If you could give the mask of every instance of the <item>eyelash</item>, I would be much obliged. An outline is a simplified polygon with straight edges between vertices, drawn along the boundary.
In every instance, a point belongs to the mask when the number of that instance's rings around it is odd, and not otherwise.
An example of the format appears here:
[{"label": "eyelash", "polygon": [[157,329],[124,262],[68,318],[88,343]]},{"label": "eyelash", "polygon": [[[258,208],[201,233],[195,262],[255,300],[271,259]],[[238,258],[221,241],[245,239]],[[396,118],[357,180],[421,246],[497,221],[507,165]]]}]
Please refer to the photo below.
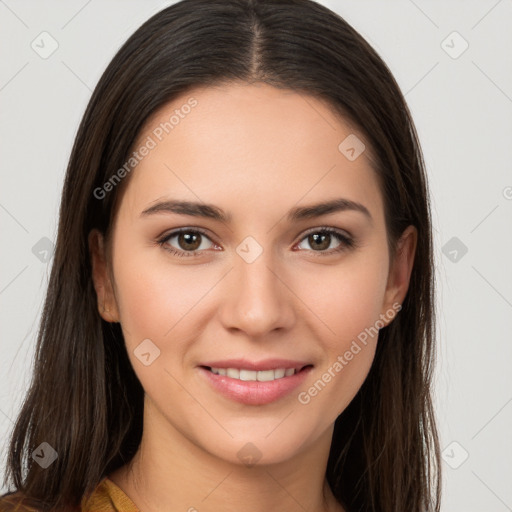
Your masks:
[{"label": "eyelash", "polygon": [[[336,229],[328,227],[321,227],[309,231],[300,239],[299,243],[312,234],[329,234],[334,236],[341,243],[337,248],[326,251],[314,251],[312,250],[309,252],[318,253],[314,256],[324,256],[336,254],[357,247],[356,241],[352,238],[347,236]],[[179,251],[166,244],[173,237],[182,233],[189,233],[200,234],[209,239],[210,238],[205,231],[199,228],[181,228],[165,235],[157,240],[158,245],[175,256],[182,257],[196,257],[201,256],[201,251]]]}]

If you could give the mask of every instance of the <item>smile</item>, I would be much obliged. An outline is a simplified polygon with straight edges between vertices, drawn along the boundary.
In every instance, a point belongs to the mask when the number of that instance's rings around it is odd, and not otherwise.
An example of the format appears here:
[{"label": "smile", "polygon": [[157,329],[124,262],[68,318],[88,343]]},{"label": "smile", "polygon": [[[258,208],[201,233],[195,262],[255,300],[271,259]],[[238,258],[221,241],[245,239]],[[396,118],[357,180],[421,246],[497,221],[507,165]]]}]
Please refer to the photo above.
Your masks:
[{"label": "smile", "polygon": [[210,371],[215,374],[225,376],[243,381],[252,381],[267,382],[293,375],[298,371],[294,368],[281,368],[273,370],[256,371],[234,368],[210,368]]},{"label": "smile", "polygon": [[228,400],[250,405],[265,405],[290,396],[293,390],[302,384],[314,367],[310,364],[293,367],[277,367],[260,370],[232,367],[210,366],[202,365],[197,368],[205,379],[210,388]]}]

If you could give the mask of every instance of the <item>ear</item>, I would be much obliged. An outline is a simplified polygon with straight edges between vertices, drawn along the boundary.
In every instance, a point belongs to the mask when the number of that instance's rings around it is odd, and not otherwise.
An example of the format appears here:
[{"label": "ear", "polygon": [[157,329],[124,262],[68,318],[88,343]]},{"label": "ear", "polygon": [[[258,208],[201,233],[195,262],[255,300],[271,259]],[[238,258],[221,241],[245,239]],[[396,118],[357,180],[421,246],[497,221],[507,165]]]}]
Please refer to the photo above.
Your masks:
[{"label": "ear", "polygon": [[[383,305],[383,314],[387,313],[386,318],[392,308],[397,313],[396,307],[402,304],[406,296],[409,287],[410,277],[412,272],[417,242],[417,229],[411,225],[405,229],[397,243],[394,261],[391,263],[388,278]],[[386,324],[390,323],[395,315],[393,315]]]},{"label": "ear", "polygon": [[104,237],[96,228],[90,232],[88,237],[89,251],[91,261],[93,282],[97,297],[99,314],[107,322],[119,322],[119,314],[111,280],[109,274],[104,239]]}]

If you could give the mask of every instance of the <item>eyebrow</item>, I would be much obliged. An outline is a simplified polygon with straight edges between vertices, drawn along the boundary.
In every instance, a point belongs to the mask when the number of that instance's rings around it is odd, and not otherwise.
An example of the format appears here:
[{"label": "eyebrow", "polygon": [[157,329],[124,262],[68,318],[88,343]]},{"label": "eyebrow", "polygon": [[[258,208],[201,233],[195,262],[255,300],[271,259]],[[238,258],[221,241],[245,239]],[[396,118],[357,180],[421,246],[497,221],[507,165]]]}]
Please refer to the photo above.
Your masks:
[{"label": "eyebrow", "polygon": [[[229,223],[232,219],[232,215],[225,212],[220,208],[211,204],[187,201],[173,200],[168,200],[160,201],[145,209],[140,216],[147,216],[162,213],[171,213],[208,218],[226,223]],[[372,223],[373,219],[370,212],[363,204],[343,198],[341,198],[303,207],[296,207],[290,210],[287,215],[287,220],[290,222],[313,218],[324,215],[344,211],[355,211],[364,214]]]}]

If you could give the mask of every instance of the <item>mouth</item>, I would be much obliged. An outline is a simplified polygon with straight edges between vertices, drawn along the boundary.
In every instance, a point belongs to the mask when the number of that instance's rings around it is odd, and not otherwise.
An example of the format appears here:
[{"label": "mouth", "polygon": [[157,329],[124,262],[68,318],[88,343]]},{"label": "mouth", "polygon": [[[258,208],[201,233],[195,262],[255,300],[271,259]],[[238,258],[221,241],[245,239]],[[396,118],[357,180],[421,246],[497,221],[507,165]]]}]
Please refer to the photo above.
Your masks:
[{"label": "mouth", "polygon": [[269,362],[266,369],[255,369],[255,364],[249,369],[247,364],[236,366],[218,365],[202,365],[197,367],[212,389],[231,401],[242,403],[248,405],[263,405],[275,402],[286,397],[306,379],[309,373],[313,369],[313,365],[301,363],[297,364],[274,364],[274,369]]},{"label": "mouth", "polygon": [[268,382],[292,376],[313,365],[305,365],[298,367],[285,367],[273,369],[261,370],[252,370],[240,368],[228,367],[220,367],[200,366],[216,375],[225,376],[234,379],[246,382]]}]

